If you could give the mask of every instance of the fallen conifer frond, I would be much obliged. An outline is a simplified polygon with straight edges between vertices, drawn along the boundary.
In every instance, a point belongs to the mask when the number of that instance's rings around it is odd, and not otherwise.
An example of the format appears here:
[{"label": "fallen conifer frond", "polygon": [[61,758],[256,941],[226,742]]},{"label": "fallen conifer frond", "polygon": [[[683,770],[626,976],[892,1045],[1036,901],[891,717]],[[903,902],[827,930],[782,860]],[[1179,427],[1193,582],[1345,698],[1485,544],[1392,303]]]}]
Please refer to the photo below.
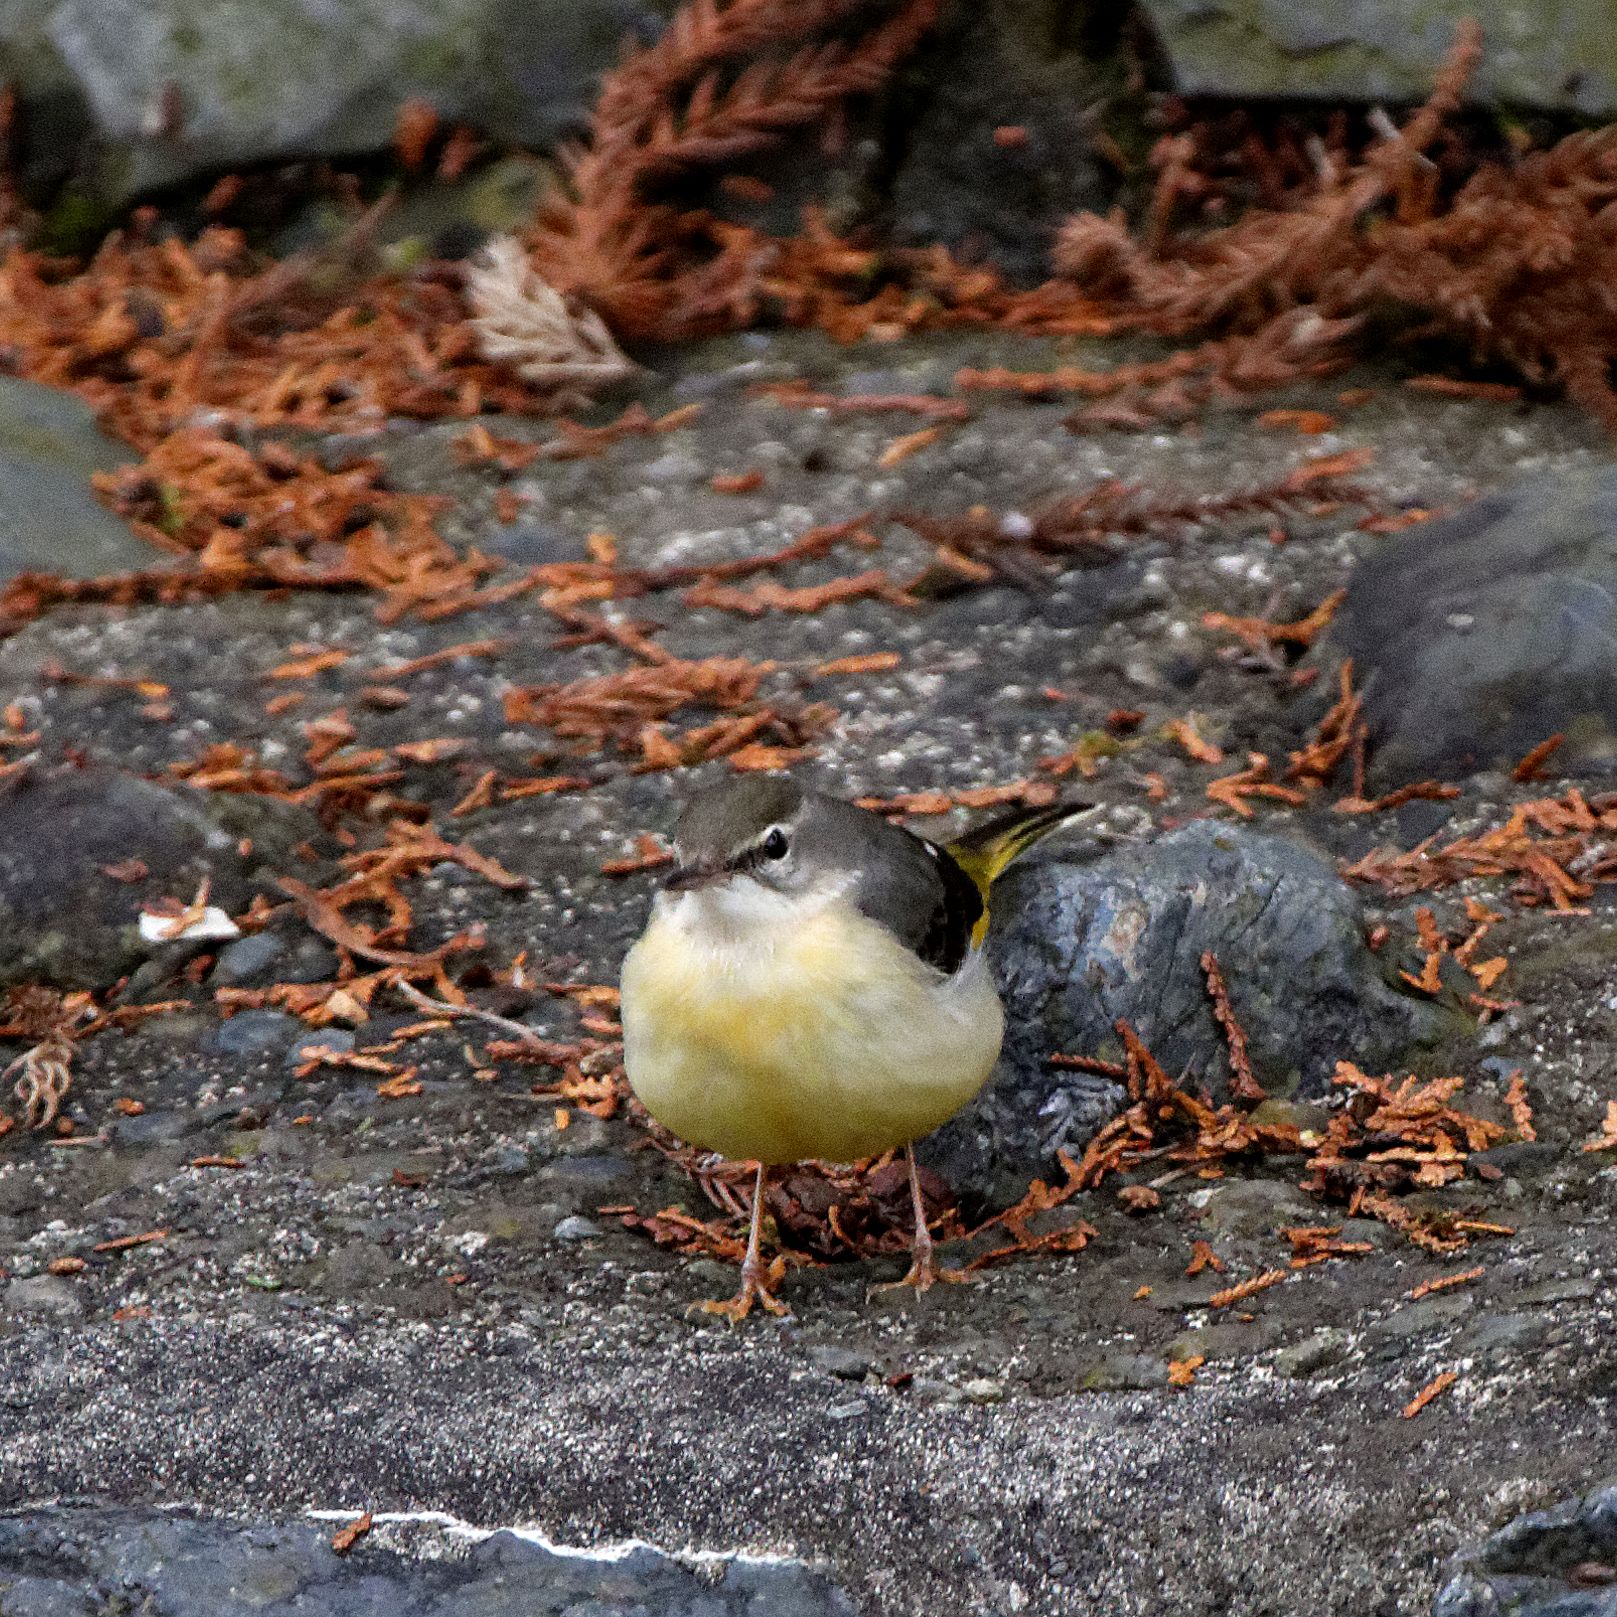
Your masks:
[{"label": "fallen conifer frond", "polygon": [[807,0],[793,7],[776,0],[697,0],[683,8],[658,43],[634,52],[604,82],[585,149],[566,155],[562,189],[542,211],[528,239],[535,269],[553,288],[588,302],[622,338],[667,338],[740,325],[751,319],[774,249],[768,239],[748,231],[725,231],[711,216],[667,200],[670,185],[693,171],[728,166],[776,145],[789,132],[815,124],[847,99],[876,91],[932,27],[943,0],[901,0],[878,25],[852,37],[823,37],[863,7],[844,0]]},{"label": "fallen conifer frond", "polygon": [[570,408],[586,403],[591,393],[633,374],[637,368],[618,347],[598,314],[563,297],[534,270],[522,246],[511,236],[493,238],[468,271],[465,292],[483,358],[512,367],[516,373]]},{"label": "fallen conifer frond", "polygon": [[[1617,127],[1573,133],[1548,150],[1482,164],[1449,195],[1426,151],[1454,111],[1482,52],[1480,32],[1465,25],[1429,101],[1400,129],[1382,116],[1371,121],[1380,139],[1344,167],[1323,159],[1316,189],[1297,201],[1251,210],[1232,224],[1198,236],[1173,237],[1163,228],[1137,240],[1119,215],[1078,214],[1062,229],[1055,252],[1056,269],[1076,284],[1179,333],[1218,331],[1224,336],[1200,351],[1198,404],[1221,383],[1234,390],[1291,379],[1348,354],[1368,330],[1385,333],[1387,320],[1407,333],[1459,340],[1481,361],[1508,364],[1532,384],[1554,384],[1617,432],[1617,396],[1607,370],[1617,351],[1617,158]],[[1152,217],[1164,221],[1186,170],[1183,151],[1167,142],[1158,150],[1159,186]],[[1184,383],[1168,397],[1141,401],[1148,416],[1159,402],[1174,414],[1185,401]],[[1254,346],[1272,351],[1272,380],[1253,370]]]}]

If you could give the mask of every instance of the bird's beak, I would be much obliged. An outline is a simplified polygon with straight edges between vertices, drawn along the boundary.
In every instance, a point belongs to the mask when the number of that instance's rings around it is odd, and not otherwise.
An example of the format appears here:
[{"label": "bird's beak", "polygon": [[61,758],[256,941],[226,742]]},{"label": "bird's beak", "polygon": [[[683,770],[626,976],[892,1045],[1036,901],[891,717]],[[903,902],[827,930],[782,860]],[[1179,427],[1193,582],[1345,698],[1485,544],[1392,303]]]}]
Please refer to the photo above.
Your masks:
[{"label": "bird's beak", "polygon": [[674,866],[665,878],[663,884],[664,890],[673,893],[689,891],[712,885],[727,878],[731,872],[722,864],[705,861]]}]

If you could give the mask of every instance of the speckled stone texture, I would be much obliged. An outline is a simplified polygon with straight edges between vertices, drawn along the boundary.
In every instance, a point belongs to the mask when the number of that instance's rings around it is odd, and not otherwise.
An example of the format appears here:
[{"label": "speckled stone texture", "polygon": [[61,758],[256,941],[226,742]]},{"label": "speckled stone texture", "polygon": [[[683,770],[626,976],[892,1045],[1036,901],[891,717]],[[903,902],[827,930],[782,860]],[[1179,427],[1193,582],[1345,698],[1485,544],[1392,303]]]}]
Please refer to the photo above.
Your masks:
[{"label": "speckled stone texture", "polygon": [[69,393],[12,377],[0,377],[0,584],[24,571],[39,570],[79,579],[162,566],[162,558],[96,498],[90,482],[92,476],[131,463],[134,453],[101,432],[88,405]]},{"label": "speckled stone texture", "polygon": [[[1525,1069],[1540,1140],[1496,1146],[1481,1177],[1424,1199],[1514,1230],[1442,1256],[1299,1190],[1295,1159],[1233,1168],[1218,1182],[1159,1168],[1161,1208],[1132,1215],[1109,1182],[1055,1210],[1097,1231],[1083,1251],[989,1266],[969,1285],[870,1294],[904,1270],[902,1254],[788,1270],[790,1318],[728,1326],[688,1308],[735,1290],[734,1267],[660,1248],[609,1209],[718,1211],[630,1117],[557,1116],[548,1070],[510,1061],[479,1077],[484,1029],[460,1025],[412,1037],[389,1058],[415,1068],[420,1094],[384,1095],[367,1066],[308,1066],[301,1049],[387,1050],[421,1010],[380,990],[362,1020],[312,1029],[277,1002],[222,1020],[215,994],[332,971],[331,950],[287,907],[251,947],[152,975],[148,995],[193,1003],[83,1042],[67,1107],[78,1148],[14,1127],[0,1160],[0,1499],[190,1508],[242,1524],[302,1522],[304,1510],[434,1511],[580,1546],[628,1540],[821,1564],[861,1617],[1413,1616],[1429,1609],[1450,1554],[1530,1505],[1580,1494],[1609,1470],[1617,1346],[1617,1167],[1582,1151],[1615,1081],[1617,917],[1596,903],[1586,916],[1511,911],[1485,945],[1512,962],[1495,994],[1513,1000],[1465,1050],[1466,1104],[1498,1118],[1510,1072]],[[395,486],[451,495],[445,537],[484,550],[496,531],[519,566],[612,532],[629,567],[761,553],[861,511],[1024,512],[1114,477],[1170,501],[1285,479],[1311,456],[1372,447],[1363,478],[1382,510],[1445,507],[1527,474],[1610,462],[1606,435],[1564,407],[1431,398],[1378,371],[1296,388],[1284,402],[1333,412],[1339,425],[1308,440],[1252,420],[1271,400],[1209,412],[1200,431],[1064,433],[1067,402],[972,397],[973,416],[894,465],[883,454],[911,420],[790,408],[749,388],[798,375],[838,393],[946,391],[957,367],[1124,362],[1154,350],[975,333],[839,348],[807,333],[755,334],[655,355],[635,394],[653,416],[699,401],[701,416],[582,461],[537,461],[509,479],[454,453],[464,423],[402,424],[328,450],[381,454]],[[546,981],[609,984],[644,917],[655,873],[613,879],[601,869],[671,822],[689,772],[634,774],[634,747],[573,757],[553,733],[505,718],[511,688],[585,679],[627,666],[611,647],[571,644],[529,591],[451,619],[379,621],[365,594],[295,591],[54,612],[0,643],[0,680],[53,760],[73,752],[155,780],[224,741],[304,783],[309,722],[345,708],[364,750],[445,736],[464,750],[405,770],[397,790],[531,885],[508,893],[455,866],[409,880],[412,949],[483,925],[491,970],[524,958]],[[1204,788],[1260,749],[1281,769],[1306,732],[1290,675],[1256,663],[1203,613],[1301,617],[1391,541],[1339,505],[1275,518],[1221,516],[1158,535],[1119,534],[1100,564],[905,608],[881,599],[753,618],[656,595],[623,603],[675,656],[768,659],[770,699],[835,710],[802,774],[842,796],[963,789],[1030,778],[1124,708],[1146,715],[1072,790],[1107,806],[1083,837],[1138,848],[1215,809]],[[1260,835],[1303,834],[1333,860],[1486,829],[1545,786],[1468,779],[1462,797],[1364,816],[1259,802]],[[910,532],[875,515],[876,551],[848,550],[782,573],[798,586],[878,565],[909,578],[930,558]],[[1420,971],[1415,906],[1458,924],[1458,896],[1363,892],[1391,962]],[[447,812],[486,771],[598,774],[594,788]],[[471,997],[554,1040],[581,1034],[574,1000],[464,983]],[[1292,1272],[1283,1227],[1339,1222],[1361,1255]],[[49,678],[47,665],[170,685],[171,719],[153,720],[128,688]],[[401,708],[371,709],[358,695],[393,665],[437,652]],[[347,652],[270,708],[297,645]],[[1189,711],[1226,760],[1197,762],[1163,728]],[[1287,1274],[1241,1310],[1212,1307],[1217,1291],[1276,1267]],[[828,661],[880,651],[899,661],[870,675],[818,674]],[[348,1564],[385,1571],[395,1528],[377,1528]],[[1400,1412],[1446,1369],[1461,1378],[1415,1420]],[[491,432],[549,440],[553,422],[489,419]],[[1415,1300],[1418,1285],[1477,1264],[1478,1280]],[[727,496],[710,479],[753,467],[765,484]],[[999,1240],[994,1230],[942,1250],[952,1266]],[[1222,1041],[1202,1022],[1202,1073],[1216,1075]],[[500,486],[529,501],[515,524],[500,518]],[[1263,989],[1226,965],[1238,1009]],[[944,837],[971,823],[965,813],[915,824]],[[1189,1388],[1168,1381],[1186,1355],[1205,1359]],[[1186,1275],[1198,1239],[1225,1265]],[[448,653],[491,636],[497,656]],[[1375,389],[1350,411],[1340,389]]]}]

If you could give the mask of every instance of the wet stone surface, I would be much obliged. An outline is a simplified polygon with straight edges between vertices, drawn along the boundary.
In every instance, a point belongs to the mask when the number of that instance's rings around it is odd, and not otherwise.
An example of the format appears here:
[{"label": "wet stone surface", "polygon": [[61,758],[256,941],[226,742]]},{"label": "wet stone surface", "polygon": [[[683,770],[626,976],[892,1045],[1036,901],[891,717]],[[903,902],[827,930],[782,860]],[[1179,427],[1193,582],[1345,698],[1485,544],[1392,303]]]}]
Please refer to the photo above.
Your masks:
[{"label": "wet stone surface", "polygon": [[1617,1612],[1617,1485],[1609,1485],[1549,1508],[1524,1514],[1454,1559],[1452,1579],[1445,1585],[1434,1606],[1434,1617],[1557,1617],[1610,1617]]},{"label": "wet stone surface", "polygon": [[[1148,1163],[1161,1205],[1133,1214],[1109,1182],[1045,1216],[1034,1234],[1082,1218],[1096,1231],[1083,1252],[1018,1261],[913,1301],[867,1288],[900,1272],[898,1256],[789,1270],[790,1319],[731,1330],[686,1309],[734,1287],[726,1266],[661,1250],[609,1209],[716,1211],[629,1114],[603,1120],[558,1100],[551,1069],[483,1060],[485,1028],[439,1027],[391,992],[309,1027],[289,997],[240,1000],[332,969],[332,949],[276,894],[243,939],[156,965],[130,997],[180,1005],[85,1041],[75,1061],[67,1137],[14,1129],[0,1141],[0,1472],[6,1504],[62,1498],[144,1512],[174,1505],[247,1524],[300,1523],[303,1511],[443,1511],[480,1529],[535,1527],[555,1542],[787,1556],[814,1563],[862,1617],[998,1612],[1173,1617],[1262,1610],[1344,1617],[1429,1610],[1452,1555],[1523,1513],[1588,1493],[1608,1471],[1617,1332],[1608,1279],[1617,1258],[1617,1177],[1608,1154],[1580,1152],[1615,1084],[1617,920],[1603,895],[1574,917],[1513,911],[1499,882],[1467,887],[1503,913],[1486,946],[1510,961],[1493,994],[1513,1004],[1430,1058],[1468,1072],[1467,1105],[1500,1122],[1511,1073],[1526,1073],[1539,1138],[1490,1151],[1492,1170],[1410,1202],[1510,1229],[1443,1257],[1300,1191],[1297,1159],[1239,1165],[1218,1181]],[[70,754],[154,780],[230,741],[304,788],[311,723],[344,712],[355,751],[382,751],[439,828],[529,880],[509,891],[446,861],[407,881],[412,949],[485,928],[467,993],[551,1039],[576,1040],[608,1011],[536,984],[609,985],[646,911],[651,875],[608,876],[703,771],[640,772],[636,734],[592,745],[506,717],[510,691],[623,671],[619,649],[570,641],[529,591],[444,621],[379,621],[367,597],[296,594],[56,613],[0,643],[0,682],[51,763]],[[660,594],[613,604],[677,656],[750,659],[771,703],[824,708],[798,768],[844,795],[950,790],[1031,778],[1092,734],[1094,777],[1058,783],[1104,805],[1105,859],[1126,863],[1218,811],[1205,787],[1261,750],[1281,766],[1315,720],[1295,682],[1328,657],[1266,664],[1202,623],[1205,611],[1300,618],[1390,542],[1356,506],[1307,504],[1145,536],[1120,532],[1096,563],[901,607],[883,599],[753,617]],[[1598,432],[1567,412],[1422,398],[1377,373],[1275,401],[1336,411],[1338,427],[1306,442],[1227,409],[1190,432],[1067,436],[1060,405],[978,399],[930,445],[880,464],[912,420],[788,408],[748,388],[798,374],[838,391],[946,389],[957,366],[1117,356],[986,337],[842,351],[802,338],[749,338],[656,357],[646,410],[702,402],[699,418],[579,461],[536,461],[510,479],[456,457],[457,428],[393,426],[372,442],[398,485],[451,494],[445,534],[481,544],[502,486],[554,554],[610,532],[631,567],[753,554],[867,510],[876,544],[782,571],[798,587],[878,565],[905,579],[931,552],[880,512],[1020,512],[1115,477],[1169,499],[1277,481],[1314,455],[1373,448],[1363,481],[1384,512],[1455,507],[1484,488],[1609,459]],[[1257,805],[1253,834],[1302,839],[1327,870],[1383,846],[1473,833],[1545,789],[1494,774],[1456,777],[1460,796],[1366,815],[1333,812],[1334,793]],[[1460,927],[1460,892],[1398,898],[1342,887],[1384,937],[1376,969],[1421,971],[1417,905]],[[594,785],[449,813],[489,769],[504,779],[577,774]],[[1288,1037],[1298,1072],[1318,1072],[1376,1030],[1319,1021]],[[1294,1271],[1284,1230],[1323,1223],[1368,1251]],[[1276,968],[1231,956],[1231,996],[1258,1029]],[[63,681],[50,670],[169,685],[170,716],[155,718],[128,686]],[[1224,760],[1196,762],[1163,726],[1191,713]],[[1223,1054],[1197,1003],[1195,1053],[1212,1084]],[[1284,1278],[1237,1306],[1213,1301],[1230,1285],[1279,1268]],[[343,1565],[393,1575],[382,1535]],[[314,648],[342,654],[291,680],[273,673]],[[762,487],[724,495],[711,477],[757,467]],[[891,651],[875,672],[822,673],[831,661]],[[510,420],[498,433],[548,442],[553,424]],[[1402,1412],[1447,1371],[1458,1378],[1419,1415]],[[414,1071],[403,1087],[361,1064],[378,1056]],[[1421,1297],[1420,1286],[1480,1266],[1483,1275]],[[526,952],[525,990],[492,986]],[[338,817],[363,846],[380,832],[358,815]],[[431,737],[458,745],[415,757],[393,750]],[[1372,402],[1348,411],[1334,390],[1364,384]],[[1189,1272],[1202,1241],[1222,1266]],[[946,833],[964,814],[912,822]]]},{"label": "wet stone surface", "polygon": [[437,1522],[385,1524],[339,1552],[331,1543],[343,1525],[240,1523],[129,1511],[53,1508],[0,1518],[0,1595],[7,1617],[56,1617],[69,1611],[137,1609],[166,1617],[292,1617],[316,1611],[324,1617],[568,1617],[828,1617],[854,1617],[851,1605],[822,1575],[793,1562],[729,1561],[689,1570],[646,1546],[562,1552],[507,1532],[476,1534]]}]

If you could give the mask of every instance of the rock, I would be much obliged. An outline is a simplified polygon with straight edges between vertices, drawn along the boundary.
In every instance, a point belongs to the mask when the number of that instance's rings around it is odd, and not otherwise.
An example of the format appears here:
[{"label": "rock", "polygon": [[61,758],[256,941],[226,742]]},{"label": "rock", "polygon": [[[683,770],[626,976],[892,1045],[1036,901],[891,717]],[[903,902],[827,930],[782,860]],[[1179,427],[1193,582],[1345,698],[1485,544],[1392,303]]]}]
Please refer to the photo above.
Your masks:
[{"label": "rock", "polygon": [[465,1551],[443,1527],[418,1527],[417,1554],[392,1547],[382,1526],[341,1556],[330,1545],[340,1521],[239,1523],[163,1511],[43,1507],[0,1517],[0,1589],[5,1589],[7,1617],[47,1617],[87,1610],[93,1590],[96,1610],[161,1612],[166,1617],[239,1617],[306,1610],[346,1617],[530,1617],[541,1612],[560,1617],[760,1617],[853,1617],[853,1606],[823,1574],[793,1560],[727,1561],[699,1576],[655,1548],[554,1550],[510,1530],[492,1533]]},{"label": "rock", "polygon": [[807,1348],[807,1356],[818,1368],[839,1379],[858,1381],[863,1379],[873,1366],[873,1360],[868,1353],[833,1344],[820,1344]]},{"label": "rock", "polygon": [[1331,647],[1353,658],[1370,728],[1375,773],[1389,782],[1508,766],[1558,731],[1567,737],[1552,759],[1555,772],[1617,772],[1617,467],[1595,466],[1574,474],[1531,480],[1490,494],[1453,516],[1391,540],[1358,569],[1332,631]]},{"label": "rock", "polygon": [[1324,7],[1275,4],[1270,0],[1142,0],[1144,10],[1167,57],[1176,88],[1183,93],[1237,98],[1272,97],[1407,103],[1425,99],[1462,18],[1475,17],[1482,26],[1487,51],[1468,88],[1469,98],[1486,104],[1530,107],[1605,118],[1617,111],[1617,42],[1603,0],[1574,0],[1556,13],[1556,27],[1543,28],[1539,13],[1512,0],[1449,0],[1414,11],[1395,3]]},{"label": "rock", "polygon": [[1388,1357],[1404,1354],[1413,1338],[1444,1331],[1472,1311],[1476,1300],[1463,1292],[1432,1295],[1404,1305],[1385,1317],[1369,1325],[1364,1332],[1365,1342],[1382,1350],[1379,1356]]},{"label": "rock", "polygon": [[270,929],[244,937],[221,950],[209,979],[214,986],[261,987],[276,983],[309,983],[329,980],[339,967],[336,953],[317,936],[284,928]]},{"label": "rock", "polygon": [[1209,1191],[1201,1217],[1205,1230],[1252,1238],[1270,1236],[1283,1227],[1310,1223],[1319,1206],[1288,1182],[1266,1179],[1230,1179]]},{"label": "rock", "polygon": [[88,405],[71,393],[10,377],[0,377],[0,583],[28,571],[46,571],[78,579],[161,566],[165,559],[97,499],[90,483],[91,476],[133,461],[133,451],[102,434]]},{"label": "rock", "polygon": [[581,1215],[573,1214],[565,1217],[556,1224],[553,1234],[555,1240],[566,1243],[580,1242],[599,1238],[604,1232],[601,1226],[594,1221]]},{"label": "rock", "polygon": [[62,1320],[76,1319],[84,1313],[84,1303],[73,1283],[58,1276],[47,1274],[12,1280],[0,1290],[0,1308],[12,1315],[43,1315]]},{"label": "rock", "polygon": [[466,121],[501,145],[546,147],[583,122],[601,71],[614,63],[625,35],[652,36],[660,22],[651,7],[630,0],[249,0],[11,0],[0,15],[0,50],[27,114],[65,135],[52,151],[31,140],[27,176],[35,184],[58,178],[76,160],[93,196],[108,204],[213,171],[290,157],[341,156],[387,149],[402,102],[423,99],[447,122]]},{"label": "rock", "polygon": [[1434,1606],[1434,1617],[1492,1617],[1507,1610],[1514,1617],[1617,1617],[1617,1484],[1607,1484],[1580,1498],[1571,1498],[1549,1509],[1525,1513],[1481,1543],[1464,1549],[1449,1564],[1449,1577]]},{"label": "rock", "polygon": [[521,566],[577,561],[583,550],[576,538],[554,523],[529,516],[490,529],[479,538],[479,549]]},{"label": "rock", "polygon": [[1110,1353],[1089,1369],[1080,1382],[1083,1391],[1147,1390],[1168,1385],[1168,1365],[1150,1354]]},{"label": "rock", "polygon": [[1115,198],[1115,175],[1096,157],[1097,109],[1121,86],[1097,40],[1085,38],[1086,24],[1052,22],[1049,0],[991,0],[985,4],[958,8],[909,73],[917,106],[906,122],[884,212],[898,241],[919,246],[941,243],[985,254],[1017,279],[1031,284],[1048,273],[1048,246],[1056,228],[1074,210],[1108,208]]},{"label": "rock", "polygon": [[294,1044],[288,1056],[288,1066],[297,1067],[313,1057],[310,1053],[322,1049],[345,1054],[355,1049],[359,1040],[353,1029],[343,1029],[329,1026],[308,1032]]},{"label": "rock", "polygon": [[1305,1378],[1341,1362],[1350,1350],[1350,1336],[1345,1330],[1327,1326],[1277,1352],[1274,1359],[1276,1373],[1289,1378]]},{"label": "rock", "polygon": [[1122,1089],[1105,1078],[1049,1068],[1052,1051],[1119,1058],[1116,1020],[1128,1019],[1166,1069],[1222,1094],[1228,1071],[1223,1038],[1213,1018],[1199,959],[1206,949],[1217,954],[1259,1079],[1274,1094],[1324,1095],[1340,1056],[1380,1071],[1471,1026],[1457,1009],[1402,993],[1364,941],[1365,924],[1358,896],[1320,857],[1283,837],[1201,820],[1147,844],[1130,845],[1098,856],[1048,850],[1011,869],[998,889],[988,944],[1006,1007],[1007,1035],[997,1074],[977,1101],[921,1145],[920,1158],[966,1196],[994,1205],[1009,1203],[1065,1149],[1075,1153],[1122,1106]]},{"label": "rock", "polygon": [[[206,877],[214,904],[239,912],[267,883],[260,865],[288,867],[291,847],[318,833],[318,823],[301,808],[268,798],[210,793],[160,785],[109,767],[31,772],[0,796],[0,985],[39,980],[67,987],[103,988],[140,963],[148,952],[137,931],[141,904],[163,897],[188,902]],[[130,882],[107,874],[107,868],[138,860],[147,873]],[[250,857],[239,851],[244,836],[253,844]]]},{"label": "rock", "polygon": [[248,1009],[239,1012],[220,1023],[206,1041],[207,1047],[218,1053],[256,1058],[283,1051],[307,1030],[301,1020],[284,1012],[268,1009]]},{"label": "rock", "polygon": [[1507,1313],[1487,1315],[1471,1324],[1455,1341],[1456,1352],[1464,1357],[1490,1359],[1520,1363],[1530,1358],[1544,1345],[1554,1329],[1553,1323],[1538,1313]]},{"label": "rock", "polygon": [[1264,1319],[1251,1322],[1231,1321],[1207,1324],[1198,1329],[1187,1329],[1170,1343],[1166,1356],[1170,1364],[1199,1356],[1211,1361],[1238,1359],[1246,1360],[1272,1347],[1279,1338],[1281,1327],[1272,1320]]},{"label": "rock", "polygon": [[211,981],[217,986],[253,986],[275,981],[274,969],[286,952],[287,940],[272,931],[265,931],[243,937],[221,950],[211,974]]}]

